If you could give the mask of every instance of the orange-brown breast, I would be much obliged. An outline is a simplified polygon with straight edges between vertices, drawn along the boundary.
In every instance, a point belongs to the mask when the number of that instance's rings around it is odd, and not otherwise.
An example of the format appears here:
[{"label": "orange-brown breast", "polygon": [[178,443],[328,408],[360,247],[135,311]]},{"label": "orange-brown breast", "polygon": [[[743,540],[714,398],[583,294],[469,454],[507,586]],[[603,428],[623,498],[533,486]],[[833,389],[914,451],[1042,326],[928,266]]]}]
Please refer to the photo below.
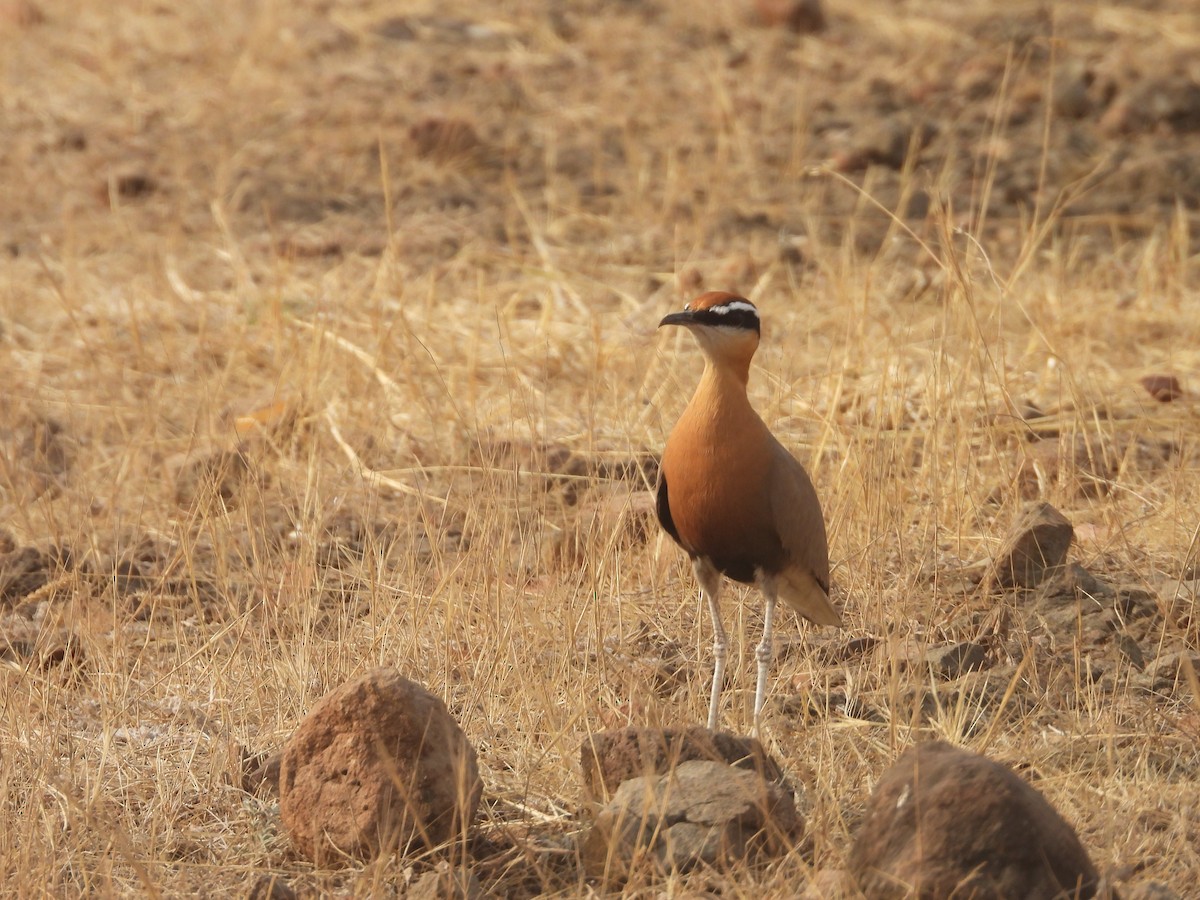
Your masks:
[{"label": "orange-brown breast", "polygon": [[681,544],[690,554],[708,557],[728,577],[745,582],[753,581],[757,567],[775,573],[787,562],[771,513],[769,486],[774,440],[746,397],[743,385],[728,373],[707,367],[696,393],[670,435],[663,455],[662,472],[667,487],[670,516]]}]

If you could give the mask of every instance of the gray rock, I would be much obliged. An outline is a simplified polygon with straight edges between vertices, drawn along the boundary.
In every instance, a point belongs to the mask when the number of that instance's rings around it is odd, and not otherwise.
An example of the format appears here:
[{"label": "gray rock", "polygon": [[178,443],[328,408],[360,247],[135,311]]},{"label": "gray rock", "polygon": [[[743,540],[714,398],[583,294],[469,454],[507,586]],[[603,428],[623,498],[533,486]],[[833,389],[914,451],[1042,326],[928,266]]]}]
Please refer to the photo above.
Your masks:
[{"label": "gray rock", "polygon": [[1038,792],[1008,768],[984,757],[935,741],[911,748],[883,775],[872,794],[850,855],[850,869],[864,894],[874,900],[962,897],[990,900],[1019,897],[1028,900],[1050,900],[1067,896],[1086,900],[1096,895],[1100,877],[1073,830]]},{"label": "gray rock", "polygon": [[1145,670],[1146,664],[1144,655],[1136,639],[1126,632],[1120,632],[1115,639],[1116,650],[1135,668],[1140,671]]},{"label": "gray rock", "polygon": [[618,881],[626,880],[632,871],[646,864],[660,872],[683,872],[702,864],[718,868],[761,854],[780,854],[793,847],[803,830],[803,821],[796,810],[792,793],[779,783],[767,781],[759,774],[714,761],[694,760],[681,763],[671,774],[641,776],[623,782],[610,802],[602,807],[581,845],[583,864],[589,876]]},{"label": "gray rock", "polygon": [[288,882],[281,877],[273,874],[259,876],[246,894],[246,900],[298,900],[300,895]]},{"label": "gray rock", "polygon": [[1154,594],[1141,585],[1131,584],[1122,584],[1116,588],[1116,598],[1114,604],[1114,608],[1122,618],[1128,621],[1132,621],[1156,614],[1158,609]]},{"label": "gray rock", "polygon": [[1200,579],[1182,580],[1172,580],[1163,581],[1158,590],[1158,598],[1160,607],[1168,617],[1178,620],[1190,620],[1197,603],[1200,598]]},{"label": "gray rock", "polygon": [[1096,577],[1080,564],[1074,563],[1067,567],[1064,573],[1064,587],[1070,588],[1076,594],[1096,601],[1113,599],[1116,595],[1114,588]]},{"label": "gray rock", "polygon": [[1122,900],[1181,900],[1181,895],[1176,892],[1164,882],[1155,880],[1148,880],[1137,884],[1123,887],[1121,893]]},{"label": "gray rock", "polygon": [[1200,677],[1200,655],[1175,651],[1162,654],[1145,667],[1144,673],[1151,691],[1155,693],[1171,693],[1177,690],[1183,685],[1185,690],[1188,677],[1186,666],[1189,662],[1193,671]]}]

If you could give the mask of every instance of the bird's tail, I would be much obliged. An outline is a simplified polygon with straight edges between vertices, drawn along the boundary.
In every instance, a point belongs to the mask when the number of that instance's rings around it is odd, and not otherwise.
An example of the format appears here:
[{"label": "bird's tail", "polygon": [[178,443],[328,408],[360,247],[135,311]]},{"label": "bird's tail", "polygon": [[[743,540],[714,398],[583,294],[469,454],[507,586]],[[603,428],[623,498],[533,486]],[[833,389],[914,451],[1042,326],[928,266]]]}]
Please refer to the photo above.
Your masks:
[{"label": "bird's tail", "polygon": [[801,569],[794,568],[784,571],[775,577],[775,588],[778,596],[802,616],[818,625],[841,626],[843,621],[833,606],[826,591],[811,574]]}]

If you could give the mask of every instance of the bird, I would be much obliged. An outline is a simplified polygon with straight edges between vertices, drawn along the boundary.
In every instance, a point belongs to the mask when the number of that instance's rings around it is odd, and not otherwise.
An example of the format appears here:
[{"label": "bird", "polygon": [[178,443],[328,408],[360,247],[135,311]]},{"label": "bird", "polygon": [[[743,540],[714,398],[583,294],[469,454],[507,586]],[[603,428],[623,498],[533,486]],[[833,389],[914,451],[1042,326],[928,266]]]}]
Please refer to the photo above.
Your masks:
[{"label": "bird", "polygon": [[656,515],[662,528],[687,554],[713,622],[713,676],[707,728],[716,730],[728,645],[718,603],[722,577],[757,586],[766,602],[762,638],[756,649],[757,676],[753,718],[754,732],[759,730],[771,658],[775,609],[779,598],[817,625],[841,626],[842,620],[830,600],[830,569],[826,528],[819,498],[806,470],[772,433],[751,404],[747,393],[750,363],[760,343],[761,325],[757,307],[743,296],[723,291],[710,291],[661,319],[659,326],[685,327],[695,338],[704,357],[704,370],[694,394],[669,435],[661,458],[656,493]]}]

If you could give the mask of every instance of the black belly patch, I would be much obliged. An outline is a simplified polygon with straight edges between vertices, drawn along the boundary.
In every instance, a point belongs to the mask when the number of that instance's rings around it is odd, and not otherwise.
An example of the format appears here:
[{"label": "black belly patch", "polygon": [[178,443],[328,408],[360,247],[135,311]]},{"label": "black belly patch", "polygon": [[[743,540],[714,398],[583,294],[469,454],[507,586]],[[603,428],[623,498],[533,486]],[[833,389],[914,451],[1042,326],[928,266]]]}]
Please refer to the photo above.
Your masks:
[{"label": "black belly patch", "polygon": [[720,573],[734,581],[747,584],[753,584],[756,580],[756,565],[742,560],[723,560],[710,557],[712,563]]}]

